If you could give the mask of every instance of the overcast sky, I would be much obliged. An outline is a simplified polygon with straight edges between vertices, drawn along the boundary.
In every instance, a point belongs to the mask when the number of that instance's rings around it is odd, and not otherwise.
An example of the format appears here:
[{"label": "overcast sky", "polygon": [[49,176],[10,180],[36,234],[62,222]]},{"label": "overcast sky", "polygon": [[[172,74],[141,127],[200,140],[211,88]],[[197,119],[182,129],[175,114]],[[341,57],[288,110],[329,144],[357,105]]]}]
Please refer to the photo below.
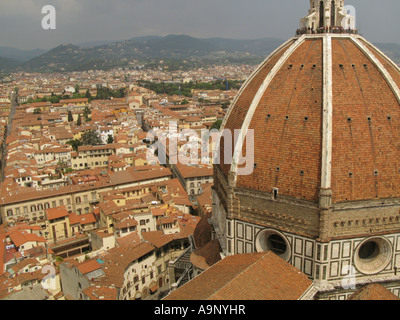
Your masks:
[{"label": "overcast sky", "polygon": [[[184,34],[200,38],[215,37],[222,37],[240,39],[254,39],[266,37],[273,37],[285,40],[293,36],[301,17],[306,16],[309,5],[309,0],[112,0],[0,0],[0,46],[8,46],[26,50],[35,48],[50,49],[62,44],[104,40],[124,40],[139,36],[153,35]],[[356,9],[357,25],[365,38],[373,42],[389,42],[400,43],[400,25],[398,15],[400,8],[400,0],[347,0],[345,5],[353,5]],[[44,15],[41,11],[44,5],[53,5],[56,9],[56,30],[43,30],[41,24]]]}]

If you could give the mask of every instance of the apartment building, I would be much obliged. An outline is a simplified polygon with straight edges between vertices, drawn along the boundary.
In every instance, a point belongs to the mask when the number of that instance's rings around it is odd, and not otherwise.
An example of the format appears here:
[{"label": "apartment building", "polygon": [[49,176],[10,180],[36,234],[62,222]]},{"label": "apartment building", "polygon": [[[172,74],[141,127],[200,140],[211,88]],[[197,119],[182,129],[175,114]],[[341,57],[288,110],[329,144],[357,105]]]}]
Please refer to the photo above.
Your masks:
[{"label": "apartment building", "polygon": [[205,165],[203,166],[188,166],[180,164],[175,165],[171,165],[171,168],[174,174],[174,176],[178,178],[184,187],[187,193],[192,196],[202,194],[203,191],[202,186],[204,184],[213,183],[213,171],[212,166]]},{"label": "apartment building", "polygon": [[46,209],[46,227],[44,233],[45,237],[48,241],[53,242],[59,239],[65,239],[71,236],[71,230],[69,218],[69,213],[65,206],[61,206],[59,207]]},{"label": "apartment building", "polygon": [[71,167],[75,170],[85,169],[92,168],[90,169],[99,168],[107,168],[109,159],[108,157],[116,153],[115,146],[116,145],[110,144],[106,145],[94,146],[82,146],[78,147],[78,151],[72,154],[71,159]]},{"label": "apartment building", "polygon": [[145,171],[137,172],[132,168],[123,172],[117,172],[111,175],[106,179],[88,184],[78,185],[71,185],[54,189],[42,190],[37,190],[29,192],[5,192],[0,199],[0,211],[2,223],[7,223],[17,221],[19,217],[41,226],[45,228],[45,209],[54,208],[65,205],[68,212],[80,215],[92,212],[92,206],[100,201],[99,193],[116,189],[126,188],[142,184],[147,184],[170,180],[172,174],[170,170],[162,167],[156,167]]},{"label": "apartment building", "polygon": [[61,282],[66,299],[87,300],[146,300],[157,299],[170,290],[172,284],[176,281],[174,271],[170,262],[175,261],[189,245],[188,236],[192,229],[183,230],[178,234],[167,235],[160,231],[145,232],[146,242],[134,243],[127,241],[118,246],[111,249],[101,255],[80,263],[74,260],[70,260],[60,265]]},{"label": "apartment building", "polygon": [[41,150],[38,150],[34,152],[34,159],[35,159],[38,166],[39,167],[45,167],[43,166],[52,162],[56,164],[59,162],[66,163],[70,164],[71,160],[71,149],[68,147],[57,147],[55,148],[45,148]]}]

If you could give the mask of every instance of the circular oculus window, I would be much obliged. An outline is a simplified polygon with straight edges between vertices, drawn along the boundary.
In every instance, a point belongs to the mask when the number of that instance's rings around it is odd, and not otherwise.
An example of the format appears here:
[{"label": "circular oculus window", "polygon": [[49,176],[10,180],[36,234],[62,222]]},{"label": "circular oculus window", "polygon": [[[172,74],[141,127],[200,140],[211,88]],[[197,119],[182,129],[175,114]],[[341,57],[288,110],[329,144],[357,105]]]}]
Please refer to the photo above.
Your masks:
[{"label": "circular oculus window", "polygon": [[387,240],[383,238],[379,237],[375,237],[366,240],[359,244],[356,250],[354,258],[354,265],[361,273],[366,274],[375,274],[380,272],[385,269],[390,262],[392,255],[392,247],[391,243]]},{"label": "circular oculus window", "polygon": [[259,232],[256,239],[256,248],[257,252],[271,251],[273,252],[284,260],[287,261],[290,259],[291,255],[290,245],[288,241],[285,236],[278,232],[277,231],[268,229],[269,230],[264,230]]}]

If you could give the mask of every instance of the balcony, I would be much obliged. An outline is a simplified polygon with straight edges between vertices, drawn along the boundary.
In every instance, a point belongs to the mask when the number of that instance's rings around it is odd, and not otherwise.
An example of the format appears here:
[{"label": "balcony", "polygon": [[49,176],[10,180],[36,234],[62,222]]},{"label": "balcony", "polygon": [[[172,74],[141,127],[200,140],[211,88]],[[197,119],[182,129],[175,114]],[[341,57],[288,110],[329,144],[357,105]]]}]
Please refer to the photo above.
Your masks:
[{"label": "balcony", "polygon": [[296,36],[300,36],[306,34],[312,35],[315,34],[354,34],[358,35],[360,30],[356,29],[349,29],[351,28],[346,29],[342,27],[324,27],[315,29],[309,28],[297,29],[296,32]]}]

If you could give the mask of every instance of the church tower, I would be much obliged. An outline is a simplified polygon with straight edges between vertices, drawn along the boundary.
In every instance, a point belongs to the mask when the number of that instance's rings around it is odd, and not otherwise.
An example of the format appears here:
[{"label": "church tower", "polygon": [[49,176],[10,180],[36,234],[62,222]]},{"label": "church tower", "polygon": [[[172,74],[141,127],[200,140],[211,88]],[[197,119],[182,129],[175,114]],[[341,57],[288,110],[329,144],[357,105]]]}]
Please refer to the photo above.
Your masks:
[{"label": "church tower", "polygon": [[[346,13],[343,1],[312,0],[308,17],[302,19],[295,36],[276,49],[254,72],[244,84],[227,112],[221,128],[233,132],[238,128],[245,137],[250,131],[254,133],[254,168],[250,174],[238,174],[240,166],[223,160],[226,138],[220,142],[221,162],[214,165],[213,210],[212,223],[224,255],[268,251],[272,251],[307,275],[318,289],[317,299],[345,299],[364,283],[380,283],[399,297],[400,281],[398,270],[400,263],[400,68],[377,48],[358,34],[353,23],[354,19]],[[246,153],[246,143],[239,138],[233,148]]]}]

